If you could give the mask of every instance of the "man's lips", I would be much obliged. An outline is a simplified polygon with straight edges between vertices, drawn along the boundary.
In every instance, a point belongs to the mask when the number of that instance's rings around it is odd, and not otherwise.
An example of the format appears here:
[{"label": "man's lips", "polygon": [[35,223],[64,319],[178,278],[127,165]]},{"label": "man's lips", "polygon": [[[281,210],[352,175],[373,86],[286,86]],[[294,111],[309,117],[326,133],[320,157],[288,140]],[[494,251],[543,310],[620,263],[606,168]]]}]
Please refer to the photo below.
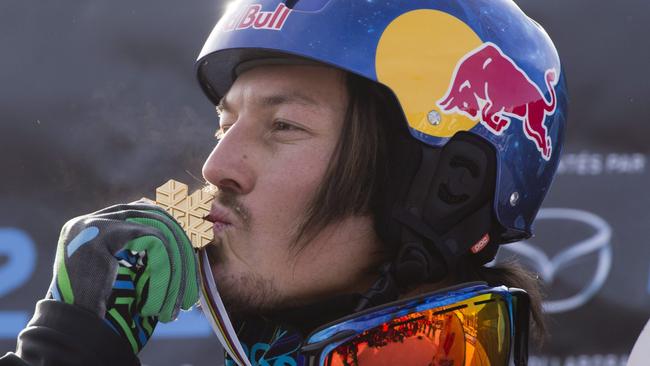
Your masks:
[{"label": "man's lips", "polygon": [[213,204],[209,213],[209,214],[204,217],[204,220],[208,221],[213,223],[213,230],[215,235],[219,232],[229,227],[233,226],[232,216],[228,210],[219,206]]}]

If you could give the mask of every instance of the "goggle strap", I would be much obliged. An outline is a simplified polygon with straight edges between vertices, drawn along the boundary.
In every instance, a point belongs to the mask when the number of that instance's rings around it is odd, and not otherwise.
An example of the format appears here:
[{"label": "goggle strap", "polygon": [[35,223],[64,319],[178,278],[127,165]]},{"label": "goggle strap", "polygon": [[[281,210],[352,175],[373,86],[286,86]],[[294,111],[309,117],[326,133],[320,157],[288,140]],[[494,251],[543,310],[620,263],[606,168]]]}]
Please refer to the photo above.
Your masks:
[{"label": "goggle strap", "polygon": [[399,296],[399,290],[393,275],[393,263],[386,263],[381,266],[379,278],[375,281],[368,291],[367,291],[362,295],[360,300],[354,309],[354,313],[359,312],[367,308],[397,300]]},{"label": "goggle strap", "polygon": [[[492,203],[488,201],[479,208],[451,228],[448,232],[441,236],[437,234],[430,228],[421,219],[409,212],[396,213],[394,218],[404,225],[402,232],[402,245],[409,249],[400,249],[400,253],[409,250],[423,250],[430,255],[421,258],[434,261],[427,264],[429,271],[427,280],[436,281],[443,279],[449,269],[456,267],[460,258],[470,253],[470,248],[483,236],[490,231],[492,216]],[[399,284],[409,281],[403,281],[400,277],[400,273],[395,273]],[[433,248],[429,248],[425,243],[432,243]]]},{"label": "goggle strap", "polygon": [[514,312],[514,325],[515,337],[514,344],[514,360],[515,366],[527,366],[528,356],[529,331],[530,311],[530,301],[529,296],[525,291],[517,289],[510,289],[512,296],[513,294]]},{"label": "goggle strap", "polygon": [[447,266],[445,262],[435,249],[427,249],[423,243],[423,239],[416,234],[409,228],[404,227],[402,231],[402,243],[395,261],[395,276],[401,289],[407,289],[416,285],[434,280],[443,278],[447,272]]},{"label": "goggle strap", "polygon": [[302,347],[300,352],[307,357],[308,362],[308,366],[317,365],[323,349],[328,345],[334,342],[348,338],[354,336],[356,332],[349,330],[345,331],[339,332],[332,336],[320,342],[307,345]]}]

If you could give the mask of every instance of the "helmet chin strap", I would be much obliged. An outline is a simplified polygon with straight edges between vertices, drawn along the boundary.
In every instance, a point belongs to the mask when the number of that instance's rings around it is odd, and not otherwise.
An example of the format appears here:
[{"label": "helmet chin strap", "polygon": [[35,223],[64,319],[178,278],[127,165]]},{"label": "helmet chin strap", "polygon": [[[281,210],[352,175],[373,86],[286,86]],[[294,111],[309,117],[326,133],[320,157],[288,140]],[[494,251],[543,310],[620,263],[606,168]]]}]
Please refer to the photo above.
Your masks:
[{"label": "helmet chin strap", "polygon": [[444,279],[450,274],[455,273],[460,261],[468,258],[478,265],[486,263],[495,257],[498,244],[489,242],[499,228],[493,216],[493,204],[496,170],[494,151],[488,144],[468,133],[458,133],[441,150],[419,144],[418,158],[419,163],[407,189],[401,188],[402,193],[390,206],[388,225],[393,226],[384,232],[383,239],[388,242],[400,242],[394,258],[382,266],[379,279],[363,296],[357,307],[356,311],[397,299],[400,293],[424,283],[434,283]]}]

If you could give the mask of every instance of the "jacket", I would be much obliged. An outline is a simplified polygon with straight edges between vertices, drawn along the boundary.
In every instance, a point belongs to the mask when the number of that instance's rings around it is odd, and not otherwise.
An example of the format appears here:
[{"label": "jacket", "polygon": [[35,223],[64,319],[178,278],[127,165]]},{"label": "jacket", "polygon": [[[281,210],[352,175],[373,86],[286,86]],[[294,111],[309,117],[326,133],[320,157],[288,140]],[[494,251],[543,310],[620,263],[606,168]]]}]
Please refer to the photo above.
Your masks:
[{"label": "jacket", "polygon": [[79,307],[52,300],[42,300],[37,303],[34,316],[23,331],[18,336],[16,353],[8,353],[0,359],[0,366],[55,366],[110,365],[139,366],[140,362],[131,349],[128,343],[114,332],[96,315]]}]

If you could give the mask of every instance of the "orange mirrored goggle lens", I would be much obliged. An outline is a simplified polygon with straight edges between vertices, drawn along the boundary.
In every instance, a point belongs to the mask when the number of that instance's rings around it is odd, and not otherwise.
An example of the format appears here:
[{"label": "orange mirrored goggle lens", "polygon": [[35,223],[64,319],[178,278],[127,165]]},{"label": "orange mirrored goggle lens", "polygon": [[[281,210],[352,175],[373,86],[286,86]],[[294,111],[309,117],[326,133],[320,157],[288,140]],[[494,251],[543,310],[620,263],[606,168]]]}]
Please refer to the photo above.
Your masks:
[{"label": "orange mirrored goggle lens", "polygon": [[510,320],[507,302],[497,294],[483,294],[449,306],[436,308],[402,316],[365,331],[335,348],[327,355],[324,365],[329,366],[392,366],[396,365],[415,366],[498,366],[507,364],[510,347]]}]

